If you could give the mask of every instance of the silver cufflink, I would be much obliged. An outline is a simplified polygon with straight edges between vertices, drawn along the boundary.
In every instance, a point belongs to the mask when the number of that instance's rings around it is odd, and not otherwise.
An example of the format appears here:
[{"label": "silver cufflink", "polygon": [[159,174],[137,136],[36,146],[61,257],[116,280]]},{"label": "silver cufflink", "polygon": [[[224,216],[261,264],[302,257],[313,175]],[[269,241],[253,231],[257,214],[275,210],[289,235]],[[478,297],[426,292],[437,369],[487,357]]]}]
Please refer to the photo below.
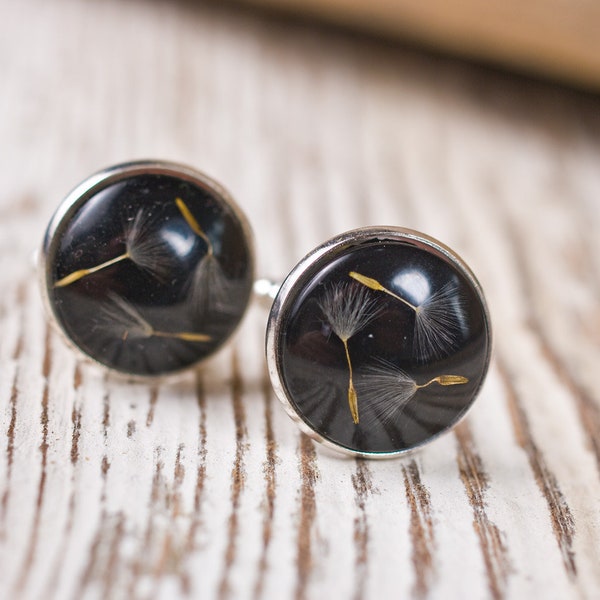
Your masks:
[{"label": "silver cufflink", "polygon": [[116,371],[136,376],[152,376],[170,374],[197,364],[219,349],[237,327],[247,307],[254,280],[254,255],[251,231],[246,219],[227,192],[209,177],[186,166],[160,161],[141,161],[117,165],[90,176],[67,196],[52,218],[45,235],[41,255],[41,288],[48,311],[69,342],[86,357]]},{"label": "silver cufflink", "polygon": [[480,285],[463,260],[450,249],[430,237],[411,230],[389,227],[371,227],[343,233],[315,249],[291,271],[275,298],[268,322],[266,349],[269,372],[276,393],[290,415],[310,437],[344,453],[371,458],[397,455],[427,443],[456,424],[475,400],[487,373],[491,347],[490,319]]}]

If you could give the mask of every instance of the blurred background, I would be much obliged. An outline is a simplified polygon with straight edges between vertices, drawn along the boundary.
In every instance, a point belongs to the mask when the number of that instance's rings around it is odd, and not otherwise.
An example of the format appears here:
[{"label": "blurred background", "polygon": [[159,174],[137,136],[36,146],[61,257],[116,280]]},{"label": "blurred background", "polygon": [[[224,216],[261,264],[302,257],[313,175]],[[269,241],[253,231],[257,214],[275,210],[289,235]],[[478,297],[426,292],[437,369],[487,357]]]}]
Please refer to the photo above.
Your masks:
[{"label": "blurred background", "polygon": [[548,2],[533,1],[526,5],[512,0],[500,3],[491,3],[480,0],[461,0],[416,2],[412,0],[374,0],[367,3],[354,0],[246,0],[249,4],[342,25],[361,31],[492,64],[500,65],[520,73],[536,74],[598,91],[600,87],[600,51],[597,34],[600,21],[600,8],[594,2],[555,0]]},{"label": "blurred background", "polygon": [[[503,3],[497,6],[478,1],[441,3],[321,1],[192,2],[85,2],[62,0],[50,6],[30,0],[16,7],[4,2],[2,30],[3,106],[0,123],[8,199],[26,195],[30,209],[47,199],[47,209],[38,211],[40,229],[51,207],[74,183],[104,165],[134,157],[164,156],[201,166],[228,185],[248,205],[261,236],[261,224],[268,222],[270,239],[277,243],[278,230],[268,206],[285,198],[305,198],[306,192],[329,201],[343,196],[351,208],[378,201],[385,207],[397,206],[411,194],[409,172],[431,188],[458,155],[464,157],[469,169],[479,162],[475,179],[505,179],[501,165],[478,168],[503,159],[512,143],[524,152],[538,142],[547,152],[558,144],[566,151],[547,160],[572,161],[582,170],[593,160],[588,151],[596,146],[600,57],[596,37],[600,15],[595,3]],[[338,212],[327,233],[367,222],[366,213]],[[405,207],[399,220],[428,230],[435,224],[422,222]],[[487,182],[486,194],[503,194],[504,182]],[[304,230],[308,245],[321,240],[321,232]],[[272,267],[278,272],[287,272],[287,260]],[[551,168],[554,177],[565,170]]]},{"label": "blurred background", "polygon": [[[600,339],[600,4],[585,1],[381,0],[258,0],[238,3],[152,0],[0,0],[0,598],[445,598],[595,598],[600,588],[600,402],[597,379]],[[30,259],[51,214],[68,191],[92,172],[120,161],[154,157],[191,164],[219,180],[231,191],[254,227],[259,275],[281,279],[310,249],[343,230],[386,223],[419,229],[453,247],[470,264],[486,291],[494,324],[495,356],[486,387],[462,427],[411,457],[389,462],[341,461],[314,447],[285,415],[271,393],[262,356],[266,310],[255,305],[231,347],[177,384],[123,384],[79,364],[45,321]]]}]

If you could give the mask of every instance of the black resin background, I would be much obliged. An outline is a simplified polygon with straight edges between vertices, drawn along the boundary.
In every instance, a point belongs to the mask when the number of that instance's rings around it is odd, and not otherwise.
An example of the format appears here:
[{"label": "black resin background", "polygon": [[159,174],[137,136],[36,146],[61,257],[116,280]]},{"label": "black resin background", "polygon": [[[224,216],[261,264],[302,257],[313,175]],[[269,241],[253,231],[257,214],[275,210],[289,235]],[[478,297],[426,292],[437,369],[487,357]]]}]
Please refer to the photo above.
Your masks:
[{"label": "black resin background", "polygon": [[[280,357],[282,381],[295,410],[308,425],[322,436],[338,445],[362,452],[394,452],[418,446],[455,424],[472,403],[485,375],[489,351],[488,326],[485,312],[477,292],[466,277],[444,258],[408,243],[391,241],[368,243],[342,251],[338,256],[327,255],[309,269],[295,287],[297,296],[288,295],[282,330],[287,333],[281,342]],[[396,299],[361,285],[348,275],[352,270],[378,280],[385,287],[416,303],[448,285],[451,290],[447,302],[447,310],[453,312],[458,327],[451,332],[453,341],[449,348],[432,356],[418,356],[414,343],[415,313]],[[348,341],[358,399],[360,422],[354,425],[348,403],[348,367],[343,344],[333,330],[322,308],[323,298],[333,286],[343,284],[347,293],[356,294],[358,290],[374,303],[376,316]],[[448,386],[433,385],[419,390],[401,409],[385,408],[364,399],[374,398],[369,378],[373,369],[383,366],[389,369],[400,368],[420,385],[441,374],[468,377],[468,384]]]},{"label": "black resin background", "polygon": [[[242,225],[231,208],[211,190],[173,176],[161,174],[134,175],[103,188],[61,223],[49,248],[47,285],[50,303],[59,323],[70,339],[88,355],[111,368],[136,375],[155,375],[179,370],[197,362],[215,351],[236,327],[246,308],[253,281],[251,249]],[[142,246],[157,254],[161,269],[145,268],[128,258],[64,287],[54,287],[55,282],[75,271],[101,264],[124,253],[127,248],[126,239],[137,217],[143,227]],[[176,338],[135,334],[135,318],[131,318],[131,308],[157,331],[199,333],[210,336],[210,341],[190,341]],[[207,262],[208,244],[190,226],[175,203],[176,198],[183,200],[214,248],[214,257]]]}]

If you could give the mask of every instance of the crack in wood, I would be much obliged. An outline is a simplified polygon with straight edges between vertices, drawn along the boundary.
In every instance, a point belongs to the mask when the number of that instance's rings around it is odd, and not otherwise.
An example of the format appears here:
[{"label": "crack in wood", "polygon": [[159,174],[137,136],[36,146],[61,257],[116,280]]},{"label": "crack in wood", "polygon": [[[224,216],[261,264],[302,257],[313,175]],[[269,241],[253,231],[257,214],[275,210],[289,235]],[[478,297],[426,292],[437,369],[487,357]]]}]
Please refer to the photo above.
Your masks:
[{"label": "crack in wood", "polygon": [[316,483],[320,476],[317,465],[317,456],[312,440],[304,434],[300,434],[299,447],[299,467],[301,480],[300,495],[300,507],[297,531],[296,555],[297,578],[294,598],[298,600],[305,600],[307,596],[307,590],[314,567],[313,554],[313,538],[317,514],[316,489]]},{"label": "crack in wood", "polygon": [[111,520],[110,526],[108,530],[107,540],[106,544],[108,548],[108,555],[105,560],[106,564],[101,578],[102,584],[100,598],[112,598],[111,592],[114,588],[118,579],[117,572],[121,565],[120,548],[125,535],[125,517],[123,513],[119,511]]},{"label": "crack in wood", "polygon": [[71,413],[72,435],[70,457],[72,465],[75,466],[79,459],[79,442],[81,434],[81,422],[82,414],[81,409],[75,401]]},{"label": "crack in wood", "polygon": [[[572,513],[554,474],[549,468],[532,436],[528,418],[518,396],[512,377],[504,361],[498,356],[498,369],[507,393],[507,402],[517,441],[526,453],[537,484],[548,505],[554,535],[561,553],[565,569],[571,580],[577,576],[577,570],[573,542],[576,530]],[[569,392],[575,404],[580,424],[585,434],[588,446],[594,455],[597,469],[600,473],[600,410],[591,397],[585,393],[567,368],[550,342],[533,304],[536,296],[531,286],[527,265],[526,255],[522,239],[509,221],[508,217],[504,216],[506,234],[512,242],[515,270],[524,297],[528,298],[528,302],[523,303],[527,325],[536,338],[543,356],[552,370]]]},{"label": "crack in wood", "polygon": [[[164,533],[160,547],[160,551],[152,569],[152,574],[155,584],[155,590],[158,594],[158,586],[166,573],[176,575],[181,581],[182,565],[184,556],[185,544],[177,529],[177,519],[181,514],[181,487],[185,478],[185,468],[183,464],[183,453],[186,445],[179,443],[175,458],[173,472],[173,482],[170,486],[163,474],[164,463],[161,462],[157,469],[156,485],[152,487],[154,492],[150,518],[154,521],[162,515],[166,517],[164,528]],[[154,524],[152,529],[156,532],[158,528]]]},{"label": "crack in wood", "polygon": [[496,360],[500,376],[506,391],[506,400],[517,443],[525,452],[538,487],[547,503],[553,531],[562,559],[566,571],[571,579],[576,578],[577,570],[573,542],[576,531],[573,517],[569,506],[562,492],[555,476],[548,466],[532,435],[528,418],[519,398],[511,375],[499,355]]},{"label": "crack in wood", "polygon": [[198,465],[196,482],[194,500],[194,507],[195,515],[200,516],[201,509],[204,491],[204,487],[206,476],[206,462],[208,453],[207,440],[206,411],[206,398],[203,379],[199,373],[196,382],[196,396],[199,413],[198,434],[199,439],[198,452],[199,465]]},{"label": "crack in wood", "polygon": [[181,487],[185,478],[185,467],[183,463],[183,454],[185,447],[184,443],[180,443],[177,450],[174,467],[173,480],[173,491],[171,495],[172,515],[174,519],[181,514]]},{"label": "crack in wood", "polygon": [[46,597],[52,598],[56,593],[62,571],[61,570],[62,563],[69,543],[71,533],[73,529],[74,517],[77,503],[75,491],[73,487],[73,483],[74,475],[72,475],[72,488],[69,497],[67,511],[67,520],[64,527],[62,538],[59,550],[56,554],[53,567],[50,574],[50,578],[45,588]]},{"label": "crack in wood", "polygon": [[575,403],[580,425],[585,433],[588,448],[594,455],[597,470],[600,475],[600,405],[580,384],[552,344],[538,316],[538,311],[533,308],[536,296],[531,288],[531,282],[536,280],[527,270],[527,260],[522,259],[526,254],[521,237],[516,233],[516,228],[507,225],[505,229],[510,237],[515,258],[514,263],[520,286],[524,295],[529,301],[524,303],[527,323],[530,329],[536,336],[543,356],[560,381],[568,391]]},{"label": "crack in wood", "polygon": [[366,505],[368,499],[376,490],[373,485],[370,471],[367,463],[364,459],[356,458],[356,469],[351,478],[355,495],[354,498],[358,513],[354,520],[353,540],[355,545],[354,580],[354,600],[362,600],[365,595],[365,591],[369,570],[369,544],[370,536],[368,515]]},{"label": "crack in wood", "polygon": [[454,430],[455,436],[458,442],[458,449],[457,460],[460,476],[473,512],[473,527],[477,536],[484,562],[490,595],[495,600],[500,600],[505,597],[508,579],[512,569],[507,548],[503,540],[504,534],[492,521],[488,516],[486,510],[486,496],[489,486],[489,479],[478,451],[469,426],[467,422],[463,421]]},{"label": "crack in wood", "polygon": [[145,528],[140,540],[138,549],[129,569],[130,573],[129,583],[127,587],[127,597],[134,598],[137,596],[137,589],[142,574],[147,572],[152,573],[153,569],[151,565],[152,557],[145,550],[153,547],[153,543],[155,536],[155,513],[159,504],[162,490],[164,486],[164,482],[163,473],[164,463],[162,459],[162,448],[157,446],[154,450],[154,462],[152,482],[150,487],[149,510]]},{"label": "crack in wood", "polygon": [[[95,580],[100,580],[106,590],[108,585],[107,581],[102,582],[102,571],[106,572],[106,567],[102,569],[102,562],[104,555],[102,551],[105,546],[111,547],[111,534],[113,530],[111,526],[111,516],[106,508],[108,477],[111,464],[106,453],[108,433],[108,429],[110,425],[110,395],[107,390],[102,396],[102,438],[104,445],[104,451],[99,465],[102,483],[99,498],[100,516],[96,530],[90,546],[88,558],[80,576],[79,581],[73,596],[73,600],[77,600],[84,596],[84,592]],[[106,386],[107,376],[102,379]]]},{"label": "crack in wood", "polygon": [[262,395],[264,407],[265,443],[265,458],[263,462],[263,469],[264,489],[262,505],[263,518],[262,523],[262,546],[258,563],[257,575],[253,593],[254,600],[258,600],[263,594],[265,579],[268,568],[268,554],[273,533],[273,525],[275,513],[275,505],[277,490],[277,473],[276,468],[279,461],[277,453],[278,448],[273,429],[272,405],[273,393],[268,372],[263,369],[262,388]]},{"label": "crack in wood", "polygon": [[48,440],[49,408],[49,380],[52,364],[51,332],[50,325],[46,324],[44,340],[44,351],[42,363],[43,389],[42,393],[40,421],[42,438],[39,448],[41,456],[41,467],[35,504],[35,510],[28,544],[24,556],[24,560],[14,588],[17,596],[23,592],[27,584],[31,569],[35,561],[41,520],[41,514],[45,496],[47,476],[47,466],[49,445]]},{"label": "crack in wood", "polygon": [[[195,385],[196,399],[199,413],[198,430],[198,441],[196,477],[193,504],[193,511],[184,547],[184,555],[189,557],[197,547],[197,535],[203,524],[203,514],[202,510],[205,491],[206,471],[208,450],[207,445],[206,406],[206,398],[203,379],[200,370],[197,369]],[[192,594],[191,573],[186,569],[182,569],[180,579],[182,592],[188,596]]]},{"label": "crack in wood", "polygon": [[0,539],[4,539],[6,518],[10,497],[14,451],[14,447],[17,417],[18,384],[19,378],[19,368],[17,365],[13,378],[9,403],[10,409],[10,416],[9,425],[7,431],[6,456],[6,486],[0,502]]},{"label": "crack in wood", "polygon": [[108,519],[106,511],[103,507],[101,513],[99,523],[88,551],[88,558],[82,573],[76,590],[72,597],[74,600],[78,600],[83,597],[85,592],[93,578],[96,567],[98,563],[100,551],[104,537],[108,529],[107,523]]},{"label": "crack in wood", "polygon": [[21,359],[25,341],[25,314],[26,312],[23,307],[25,307],[27,302],[27,286],[25,282],[20,282],[17,286],[15,301],[16,306],[20,307],[19,318],[18,334],[16,343],[12,355],[12,359],[17,362]]},{"label": "crack in wood", "polygon": [[92,591],[97,591],[101,598],[113,598],[113,591],[119,580],[118,574],[123,565],[121,558],[121,548],[126,533],[125,528],[126,522],[124,514],[120,511],[114,514],[102,508],[98,525],[91,542],[87,562],[79,580],[79,583],[72,597],[75,600],[86,597],[86,590],[91,591],[94,583],[98,586]]},{"label": "crack in wood", "polygon": [[536,319],[531,322],[531,327],[539,341],[542,354],[561,382],[569,392],[576,405],[580,423],[586,435],[586,444],[594,457],[597,470],[600,476],[600,407],[591,395],[586,392],[578,383],[576,379],[557,354]]},{"label": "crack in wood", "polygon": [[71,415],[72,435],[70,455],[71,461],[71,467],[70,488],[67,512],[67,519],[63,531],[59,550],[56,554],[54,565],[51,571],[50,578],[46,587],[46,593],[49,598],[54,596],[60,580],[62,562],[67,550],[73,528],[77,503],[77,497],[75,485],[76,481],[76,468],[79,458],[79,442],[81,431],[82,408],[79,406],[78,393],[82,383],[82,377],[79,366],[77,363],[74,370],[73,382],[74,390],[74,400]]},{"label": "crack in wood", "polygon": [[244,391],[237,353],[234,349],[232,356],[232,366],[231,397],[233,409],[235,428],[235,438],[236,446],[234,464],[231,473],[230,500],[231,508],[227,529],[227,539],[223,566],[217,593],[218,600],[227,600],[232,595],[232,588],[229,576],[237,554],[237,541],[239,530],[239,506],[246,479],[245,462],[245,455],[248,448],[245,411],[243,404],[243,395]]},{"label": "crack in wood", "polygon": [[109,395],[107,391],[103,397],[103,410],[102,423],[104,443],[106,447],[108,436],[108,432],[110,425],[110,408]]},{"label": "crack in wood", "polygon": [[434,560],[436,545],[429,491],[422,482],[419,468],[415,460],[411,460],[408,464],[402,467],[407,501],[410,513],[410,520],[409,531],[412,547],[411,559],[413,564],[415,579],[413,586],[413,595],[419,599],[425,598],[429,592],[432,581],[435,575],[435,564]]},{"label": "crack in wood", "polygon": [[126,434],[128,439],[130,439],[135,436],[136,428],[136,421],[132,419],[128,421]]},{"label": "crack in wood", "polygon": [[73,388],[76,392],[79,389],[82,383],[82,376],[81,367],[79,363],[76,363],[73,376]]},{"label": "crack in wood", "polygon": [[[10,497],[17,419],[17,405],[19,393],[20,362],[24,345],[25,334],[24,333],[24,317],[25,311],[21,309],[19,316],[18,336],[11,357],[15,364],[15,369],[12,381],[10,397],[9,401],[10,413],[9,425],[7,429],[6,454],[6,484],[0,500],[0,540],[5,539],[5,527]],[[20,283],[17,288],[16,298],[17,306],[24,307],[26,300],[26,287],[24,283]]]},{"label": "crack in wood", "polygon": [[146,426],[149,427],[152,425],[154,419],[155,409],[158,397],[158,386],[152,385],[150,389],[149,405],[146,420]]}]

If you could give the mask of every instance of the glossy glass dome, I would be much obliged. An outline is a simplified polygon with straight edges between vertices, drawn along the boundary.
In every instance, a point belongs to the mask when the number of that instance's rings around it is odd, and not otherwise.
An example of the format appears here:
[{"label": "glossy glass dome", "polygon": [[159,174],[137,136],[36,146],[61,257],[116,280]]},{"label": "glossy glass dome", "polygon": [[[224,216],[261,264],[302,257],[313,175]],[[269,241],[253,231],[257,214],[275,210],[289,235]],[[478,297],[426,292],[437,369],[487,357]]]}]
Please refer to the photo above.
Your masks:
[{"label": "glossy glass dome", "polygon": [[276,302],[279,322],[273,338],[274,357],[272,374],[284,402],[317,438],[352,452],[368,454],[385,454],[401,452],[425,443],[456,423],[472,403],[483,381],[489,360],[490,339],[487,312],[477,283],[458,258],[420,234],[405,235],[393,230],[386,236],[360,229],[305,260],[291,276],[293,283],[284,286],[281,298]]},{"label": "glossy glass dome", "polygon": [[59,210],[49,230],[44,249],[46,258],[45,283],[48,303],[59,325],[69,339],[86,355],[112,369],[135,375],[159,375],[181,370],[205,358],[221,346],[238,324],[246,308],[253,281],[252,253],[246,224],[225,193],[201,175],[186,169],[160,163],[132,163],[108,171],[102,176],[93,176],[91,186],[80,186]]}]

